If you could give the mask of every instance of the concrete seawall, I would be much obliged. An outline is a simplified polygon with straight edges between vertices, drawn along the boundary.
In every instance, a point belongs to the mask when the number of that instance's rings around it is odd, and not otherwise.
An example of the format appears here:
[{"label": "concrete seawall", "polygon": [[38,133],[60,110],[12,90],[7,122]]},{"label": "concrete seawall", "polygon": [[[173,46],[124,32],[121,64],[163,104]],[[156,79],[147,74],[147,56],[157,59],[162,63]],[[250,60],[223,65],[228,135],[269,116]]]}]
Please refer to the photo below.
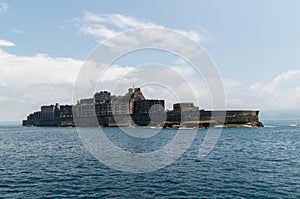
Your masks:
[{"label": "concrete seawall", "polygon": [[[159,112],[155,114],[143,113],[134,114],[130,115],[129,114],[109,115],[94,117],[87,117],[65,118],[57,118],[45,120],[40,119],[28,120],[23,120],[23,126],[80,126],[95,127],[100,126],[105,127],[128,126],[158,126],[168,128],[177,128],[181,127],[196,128],[202,128],[222,126],[228,127],[256,126],[260,127],[264,125],[259,121],[259,111],[232,110],[226,111],[209,111],[201,110],[199,111],[183,112],[183,113],[174,111],[164,112]],[[226,115],[225,118],[222,116]]]}]

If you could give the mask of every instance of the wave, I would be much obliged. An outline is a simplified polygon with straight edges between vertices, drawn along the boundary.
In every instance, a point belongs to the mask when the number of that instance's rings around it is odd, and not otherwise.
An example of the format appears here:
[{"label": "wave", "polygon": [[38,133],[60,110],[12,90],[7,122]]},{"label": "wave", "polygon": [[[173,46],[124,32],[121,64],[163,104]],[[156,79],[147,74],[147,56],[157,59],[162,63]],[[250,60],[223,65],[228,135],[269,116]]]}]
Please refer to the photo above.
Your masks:
[{"label": "wave", "polygon": [[266,125],[263,127],[268,128],[276,128],[278,126]]}]

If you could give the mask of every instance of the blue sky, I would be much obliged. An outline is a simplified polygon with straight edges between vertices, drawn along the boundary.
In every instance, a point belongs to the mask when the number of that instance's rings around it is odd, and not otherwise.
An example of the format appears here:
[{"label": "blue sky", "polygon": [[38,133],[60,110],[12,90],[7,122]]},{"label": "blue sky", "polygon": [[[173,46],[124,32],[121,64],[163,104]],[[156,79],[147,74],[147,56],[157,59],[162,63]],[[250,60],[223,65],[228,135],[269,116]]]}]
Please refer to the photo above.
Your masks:
[{"label": "blue sky", "polygon": [[[264,110],[277,109],[297,109],[297,102],[299,98],[300,84],[297,80],[300,76],[300,50],[299,1],[278,1],[274,0],[264,1],[153,1],[78,1],[29,1],[0,1],[0,49],[2,54],[0,70],[5,70],[0,77],[0,87],[2,83],[2,99],[0,103],[1,110],[9,111],[5,107],[10,105],[9,101],[20,104],[16,107],[28,106],[15,119],[13,114],[7,119],[12,120],[22,118],[25,112],[38,107],[42,103],[47,103],[56,99],[66,103],[70,102],[70,97],[62,95],[71,87],[73,79],[65,81],[60,81],[61,76],[55,74],[65,72],[56,64],[60,63],[62,67],[72,64],[78,66],[101,41],[109,37],[102,32],[94,31],[101,24],[90,21],[91,17],[105,18],[105,28],[111,31],[119,32],[142,26],[153,25],[187,32],[192,31],[201,37],[196,41],[205,48],[218,67],[221,75],[227,83],[226,90],[228,99],[233,101],[227,107],[232,108],[242,108],[251,100],[257,100],[248,108],[255,108]],[[20,93],[20,78],[16,75],[25,68],[17,68],[8,73],[5,67],[13,67],[11,61],[6,58],[14,56],[16,65],[24,62],[24,67],[28,67],[28,71],[34,71],[29,75],[25,75],[24,82],[28,78],[28,87],[45,85],[49,86],[66,85],[58,96],[49,97],[32,102],[32,98],[39,93]],[[107,19],[117,15],[123,19],[129,19],[139,24],[120,28]],[[49,71],[48,80],[39,79],[33,73],[42,62],[42,70],[54,71],[52,75]],[[19,100],[17,96],[22,96],[23,101]],[[290,106],[277,106],[284,103]],[[128,61],[125,65],[135,64]],[[285,95],[291,96],[289,98],[281,97]],[[56,65],[51,68],[51,63]],[[3,116],[0,120],[6,120]]]},{"label": "blue sky", "polygon": [[[285,1],[213,1],[153,1],[149,2],[133,1],[79,1],[75,4],[70,1],[49,1],[45,2],[33,1],[8,1],[9,8],[7,13],[1,15],[1,37],[18,44],[13,48],[8,48],[7,51],[20,55],[30,55],[42,53],[57,57],[72,57],[82,59],[96,46],[95,39],[78,35],[76,28],[67,23],[73,19],[83,17],[85,11],[108,14],[117,13],[134,17],[143,21],[155,23],[173,29],[189,30],[198,28],[207,30],[209,35],[208,41],[202,44],[218,65],[222,73],[227,76],[232,75],[244,79],[244,68],[251,68],[255,73],[254,78],[266,78],[267,75],[270,80],[279,73],[297,66],[300,61],[298,54],[300,46],[300,26],[298,25],[300,1]],[[25,32],[26,34],[15,33],[14,30]]]}]

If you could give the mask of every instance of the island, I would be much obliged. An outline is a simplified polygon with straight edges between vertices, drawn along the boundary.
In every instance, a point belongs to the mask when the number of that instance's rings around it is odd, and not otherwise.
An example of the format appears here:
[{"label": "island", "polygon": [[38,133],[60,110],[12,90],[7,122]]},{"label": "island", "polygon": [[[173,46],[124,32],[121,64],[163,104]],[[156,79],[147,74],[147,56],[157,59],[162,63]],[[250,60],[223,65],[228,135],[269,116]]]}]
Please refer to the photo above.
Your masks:
[{"label": "island", "polygon": [[259,110],[207,110],[201,109],[190,102],[181,102],[173,104],[173,110],[165,110],[165,101],[160,99],[146,99],[143,94],[140,88],[129,88],[127,94],[120,96],[112,95],[107,91],[96,92],[92,98],[81,99],[74,105],[60,105],[59,103],[41,106],[41,109],[28,115],[26,120],[22,122],[23,126],[49,126],[72,127],[76,126],[81,127],[93,127],[97,126],[104,127],[114,127],[123,126],[134,127],[138,126],[143,127],[148,126],[152,127],[173,128],[197,128],[220,127],[263,127],[263,125],[259,120]]}]

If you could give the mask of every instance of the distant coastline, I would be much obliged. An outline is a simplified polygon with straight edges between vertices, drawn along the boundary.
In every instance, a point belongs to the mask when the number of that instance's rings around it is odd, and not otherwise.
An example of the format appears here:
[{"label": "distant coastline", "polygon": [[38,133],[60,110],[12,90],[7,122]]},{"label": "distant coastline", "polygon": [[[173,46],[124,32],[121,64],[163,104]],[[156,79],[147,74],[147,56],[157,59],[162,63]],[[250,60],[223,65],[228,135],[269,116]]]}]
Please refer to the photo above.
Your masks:
[{"label": "distant coastline", "polygon": [[18,121],[0,121],[0,125],[4,126],[5,125],[22,125],[22,122]]}]

